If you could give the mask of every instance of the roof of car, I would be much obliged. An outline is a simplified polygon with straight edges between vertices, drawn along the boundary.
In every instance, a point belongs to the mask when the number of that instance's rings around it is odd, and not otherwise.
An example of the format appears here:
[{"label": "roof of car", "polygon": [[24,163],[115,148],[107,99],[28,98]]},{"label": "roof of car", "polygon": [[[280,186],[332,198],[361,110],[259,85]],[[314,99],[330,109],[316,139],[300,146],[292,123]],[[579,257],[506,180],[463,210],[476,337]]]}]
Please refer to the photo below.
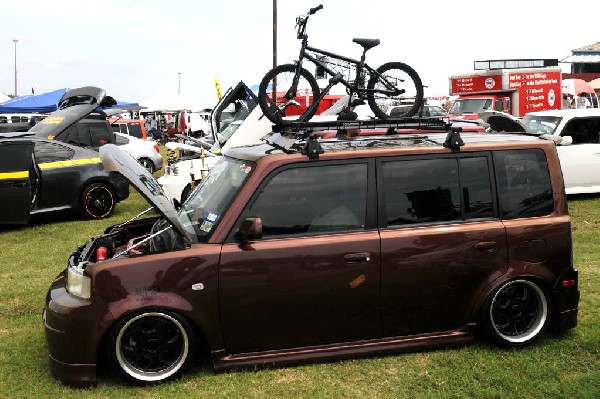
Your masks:
[{"label": "roof of car", "polygon": [[[391,150],[404,149],[408,152],[413,152],[419,148],[436,148],[443,151],[452,151],[444,148],[444,144],[448,138],[448,133],[430,133],[425,132],[418,134],[387,135],[377,136],[359,136],[351,140],[337,139],[318,140],[324,153],[338,153],[342,151],[375,151],[380,150],[384,152]],[[479,151],[483,148],[478,144],[486,145],[494,144],[490,147],[503,147],[515,146],[520,147],[526,144],[537,146],[553,146],[553,143],[531,135],[511,133],[464,133],[459,136],[466,146],[477,145]],[[235,158],[255,161],[263,157],[273,155],[281,155],[287,153],[299,154],[305,142],[300,142],[291,150],[286,150],[273,143],[265,143],[231,148],[226,151],[225,155]]]},{"label": "roof of car", "polygon": [[582,109],[567,109],[539,111],[535,112],[531,112],[525,115],[542,116],[568,117],[575,117],[596,116],[600,116],[600,108],[586,108]]}]

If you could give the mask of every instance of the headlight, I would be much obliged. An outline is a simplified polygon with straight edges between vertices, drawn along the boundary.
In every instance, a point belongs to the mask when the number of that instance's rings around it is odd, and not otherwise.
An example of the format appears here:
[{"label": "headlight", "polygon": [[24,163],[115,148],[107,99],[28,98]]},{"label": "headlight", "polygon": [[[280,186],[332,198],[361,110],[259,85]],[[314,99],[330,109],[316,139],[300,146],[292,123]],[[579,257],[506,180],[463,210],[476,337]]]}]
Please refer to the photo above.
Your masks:
[{"label": "headlight", "polygon": [[83,269],[70,267],[69,266],[67,276],[67,291],[73,295],[77,296],[81,298],[88,299],[91,297],[91,279],[83,274]]}]

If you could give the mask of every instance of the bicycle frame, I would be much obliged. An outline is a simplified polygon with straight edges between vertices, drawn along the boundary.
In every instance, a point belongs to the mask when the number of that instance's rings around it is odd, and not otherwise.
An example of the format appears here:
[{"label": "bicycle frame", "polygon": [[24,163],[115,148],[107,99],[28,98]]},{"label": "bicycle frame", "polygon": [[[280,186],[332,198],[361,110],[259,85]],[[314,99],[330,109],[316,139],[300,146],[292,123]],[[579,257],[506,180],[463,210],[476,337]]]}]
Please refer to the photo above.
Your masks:
[{"label": "bicycle frame", "polygon": [[[298,61],[296,63],[297,67],[290,90],[286,94],[286,98],[290,99],[294,97],[296,93],[300,72],[304,59],[307,59],[317,66],[324,70],[337,81],[333,84],[341,83],[348,88],[350,95],[357,93],[362,98],[369,92],[392,95],[396,94],[397,90],[386,78],[382,76],[365,62],[365,54],[364,52],[360,60],[358,60],[343,56],[307,45],[307,37],[303,37]],[[333,59],[340,60],[354,65],[356,69],[356,79],[352,84],[327,66],[327,64],[318,59],[314,54],[327,56]],[[366,70],[371,76],[378,75],[388,90],[375,89],[369,90],[365,86],[363,71]]]}]

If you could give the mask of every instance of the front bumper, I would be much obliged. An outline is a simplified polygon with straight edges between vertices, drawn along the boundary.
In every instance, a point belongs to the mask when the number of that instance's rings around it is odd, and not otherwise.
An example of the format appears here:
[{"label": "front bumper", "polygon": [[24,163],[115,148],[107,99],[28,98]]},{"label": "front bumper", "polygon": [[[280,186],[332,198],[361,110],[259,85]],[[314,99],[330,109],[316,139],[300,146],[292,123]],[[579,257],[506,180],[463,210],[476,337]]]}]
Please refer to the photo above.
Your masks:
[{"label": "front bumper", "polygon": [[105,320],[106,317],[110,317],[104,305],[97,300],[88,300],[79,298],[68,293],[66,289],[66,271],[63,271],[53,282],[47,294],[45,307],[43,311],[43,320],[49,353],[49,361],[51,374],[64,384],[76,386],[87,386],[96,384],[96,367],[98,348],[105,329],[101,327],[109,325],[112,320]]}]

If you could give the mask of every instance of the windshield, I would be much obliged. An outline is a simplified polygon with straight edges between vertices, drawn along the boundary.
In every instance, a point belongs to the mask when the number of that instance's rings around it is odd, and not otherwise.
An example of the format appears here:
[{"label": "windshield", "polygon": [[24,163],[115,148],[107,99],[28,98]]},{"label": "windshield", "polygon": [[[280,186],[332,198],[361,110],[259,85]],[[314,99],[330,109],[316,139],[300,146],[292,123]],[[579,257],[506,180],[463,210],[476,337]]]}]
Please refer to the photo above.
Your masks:
[{"label": "windshield", "polygon": [[481,99],[459,99],[454,102],[448,114],[456,115],[463,114],[477,114],[482,113],[492,108],[492,99],[479,98]]},{"label": "windshield", "polygon": [[223,216],[239,190],[255,168],[254,162],[237,160],[232,158],[222,157],[201,182],[198,187],[183,204],[179,212],[179,217],[186,231],[191,235],[197,237],[197,241],[201,243],[208,241],[215,227]]},{"label": "windshield", "polygon": [[526,115],[522,118],[521,122],[524,127],[526,132],[533,134],[553,134],[561,120],[561,118],[557,116],[544,116],[530,115]]}]

